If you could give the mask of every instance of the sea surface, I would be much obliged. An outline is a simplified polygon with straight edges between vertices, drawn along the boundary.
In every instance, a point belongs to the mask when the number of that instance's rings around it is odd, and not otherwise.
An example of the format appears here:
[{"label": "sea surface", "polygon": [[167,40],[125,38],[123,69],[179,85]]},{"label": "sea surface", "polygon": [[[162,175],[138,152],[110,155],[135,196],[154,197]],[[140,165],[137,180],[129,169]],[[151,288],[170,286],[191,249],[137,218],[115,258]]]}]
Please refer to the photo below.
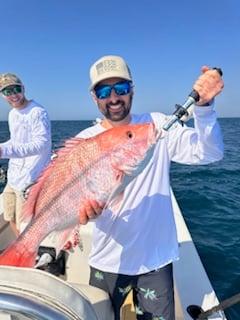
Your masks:
[{"label": "sea surface", "polygon": [[[173,163],[170,171],[172,185],[175,195],[195,244],[214,289],[220,301],[227,299],[240,292],[240,178],[240,118],[219,118],[225,146],[225,155],[223,160],[213,164],[202,166],[186,166]],[[78,132],[92,124],[92,121],[52,121],[53,144],[53,148],[57,149],[62,142],[68,137],[75,136]],[[240,302],[232,307],[228,308],[225,312],[229,320],[240,320]],[[0,122],[0,142],[6,141],[9,136],[7,122]],[[0,160],[0,166],[7,168],[7,160]],[[0,192],[4,185],[0,183]],[[189,265],[189,272],[191,272],[191,265]]]}]

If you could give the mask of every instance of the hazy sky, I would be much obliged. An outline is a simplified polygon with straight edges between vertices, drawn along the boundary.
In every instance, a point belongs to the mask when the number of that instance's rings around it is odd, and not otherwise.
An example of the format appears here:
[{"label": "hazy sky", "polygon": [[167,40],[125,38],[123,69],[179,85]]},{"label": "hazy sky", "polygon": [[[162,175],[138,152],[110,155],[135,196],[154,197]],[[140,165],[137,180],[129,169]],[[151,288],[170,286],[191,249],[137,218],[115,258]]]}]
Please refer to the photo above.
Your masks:
[{"label": "hazy sky", "polygon": [[[120,0],[9,0],[1,1],[0,14],[0,73],[11,72],[18,74],[25,85],[27,98],[33,98],[47,108],[52,120],[78,120],[93,119],[100,115],[89,93],[89,69],[92,63],[103,55],[115,54],[123,56],[129,64],[134,78],[135,94],[132,112],[162,111],[169,114],[173,112],[175,104],[183,103],[192,89],[192,85],[200,73],[202,64],[212,67],[218,66],[222,68],[225,85],[224,92],[215,100],[219,117],[240,117],[240,0],[203,0],[199,1],[189,0]],[[10,108],[0,96],[0,120],[6,120]]]}]

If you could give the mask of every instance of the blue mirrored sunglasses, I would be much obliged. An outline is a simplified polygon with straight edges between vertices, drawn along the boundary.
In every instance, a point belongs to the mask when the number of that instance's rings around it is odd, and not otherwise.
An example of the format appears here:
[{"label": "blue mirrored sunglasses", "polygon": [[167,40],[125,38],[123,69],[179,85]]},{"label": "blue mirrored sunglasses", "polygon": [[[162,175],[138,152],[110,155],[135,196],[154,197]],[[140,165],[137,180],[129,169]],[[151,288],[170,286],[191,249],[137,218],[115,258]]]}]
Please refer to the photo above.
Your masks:
[{"label": "blue mirrored sunglasses", "polygon": [[123,95],[129,94],[130,91],[132,86],[131,82],[127,81],[123,81],[125,82],[120,82],[115,84],[111,86],[110,85],[106,85],[96,86],[94,90],[95,93],[98,99],[105,99],[110,97],[112,89],[114,89],[115,93],[120,96]]},{"label": "blue mirrored sunglasses", "polygon": [[12,88],[9,88],[11,89],[6,88],[2,90],[2,94],[5,96],[9,96],[13,94],[17,94],[22,92],[22,87],[20,86],[16,86]]}]

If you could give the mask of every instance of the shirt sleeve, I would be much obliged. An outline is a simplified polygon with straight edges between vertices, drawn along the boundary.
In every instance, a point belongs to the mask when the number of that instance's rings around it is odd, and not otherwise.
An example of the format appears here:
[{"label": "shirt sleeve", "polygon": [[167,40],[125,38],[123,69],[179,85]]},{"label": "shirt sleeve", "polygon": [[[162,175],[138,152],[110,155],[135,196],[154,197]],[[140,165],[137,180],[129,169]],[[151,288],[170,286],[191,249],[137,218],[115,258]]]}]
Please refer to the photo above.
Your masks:
[{"label": "shirt sleeve", "polygon": [[204,107],[194,106],[193,114],[194,120],[194,128],[179,124],[174,130],[170,130],[168,135],[166,136],[168,145],[169,154],[172,161],[185,164],[208,164],[223,159],[224,149],[221,131],[214,108],[214,103],[210,106]]},{"label": "shirt sleeve", "polygon": [[21,142],[17,142],[12,138],[4,143],[0,144],[1,152],[1,158],[9,159],[12,158],[22,158],[39,154],[46,148],[48,149],[51,142],[51,127],[49,118],[46,110],[40,108],[36,108],[31,116],[31,125],[27,127],[26,138],[23,137]]}]

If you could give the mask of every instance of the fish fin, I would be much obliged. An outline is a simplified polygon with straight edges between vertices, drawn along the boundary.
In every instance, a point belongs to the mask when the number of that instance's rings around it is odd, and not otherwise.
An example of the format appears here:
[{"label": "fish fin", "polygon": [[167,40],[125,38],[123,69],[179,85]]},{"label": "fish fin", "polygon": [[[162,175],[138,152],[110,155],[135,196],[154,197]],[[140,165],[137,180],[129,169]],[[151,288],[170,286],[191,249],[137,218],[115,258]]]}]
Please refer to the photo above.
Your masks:
[{"label": "fish fin", "polygon": [[58,255],[68,242],[71,241],[78,227],[72,227],[72,226],[63,230],[55,231],[54,230],[51,234],[53,235],[54,239],[54,243],[56,252],[56,256],[58,256]]},{"label": "fish fin", "polygon": [[0,265],[14,266],[19,267],[34,267],[37,254],[37,252],[30,252],[26,250],[22,250],[20,253],[16,248],[17,247],[15,243],[12,243],[8,248],[4,250],[0,256]]},{"label": "fish fin", "polygon": [[56,145],[57,149],[54,153],[54,158],[61,156],[63,148],[71,148],[78,144],[84,140],[86,139],[84,138],[74,136],[76,137],[71,137],[61,142]]}]

